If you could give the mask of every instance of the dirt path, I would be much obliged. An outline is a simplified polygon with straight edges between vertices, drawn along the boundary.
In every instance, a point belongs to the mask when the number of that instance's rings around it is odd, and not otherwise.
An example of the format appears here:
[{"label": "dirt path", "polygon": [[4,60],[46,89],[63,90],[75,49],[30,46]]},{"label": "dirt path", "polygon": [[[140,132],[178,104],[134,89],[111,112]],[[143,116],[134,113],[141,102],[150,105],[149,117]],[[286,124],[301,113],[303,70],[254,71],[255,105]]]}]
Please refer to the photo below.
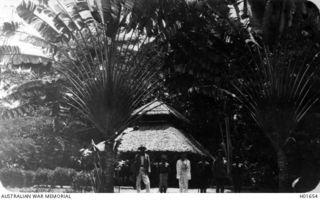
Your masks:
[{"label": "dirt path", "polygon": [[[137,193],[135,192],[137,191],[132,188],[121,187],[120,189],[120,193]],[[179,193],[179,188],[168,188],[167,193]],[[159,192],[158,188],[151,188],[150,192],[153,193],[157,193]],[[188,193],[198,193],[198,189],[189,189]],[[207,193],[215,193],[215,189],[213,188],[209,188],[208,190],[207,188]],[[114,193],[119,193],[119,187],[115,187]],[[227,189],[225,191],[226,193],[230,193],[231,191]],[[143,190],[142,189],[141,193],[145,193],[147,191]]]}]

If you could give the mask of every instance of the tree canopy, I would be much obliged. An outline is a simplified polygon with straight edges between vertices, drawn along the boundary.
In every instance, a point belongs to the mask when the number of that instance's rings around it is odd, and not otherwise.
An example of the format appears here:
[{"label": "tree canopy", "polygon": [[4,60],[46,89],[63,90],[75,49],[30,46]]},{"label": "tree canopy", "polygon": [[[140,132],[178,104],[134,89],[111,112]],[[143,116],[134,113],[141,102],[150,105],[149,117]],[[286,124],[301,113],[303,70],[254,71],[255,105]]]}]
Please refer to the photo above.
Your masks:
[{"label": "tree canopy", "polygon": [[[135,117],[130,115],[133,110],[156,97],[165,101],[184,113],[193,122],[193,127],[189,127],[197,138],[214,153],[220,146],[221,142],[229,145],[227,152],[232,160],[231,151],[253,162],[264,162],[258,156],[269,157],[276,164],[274,168],[280,179],[279,187],[287,192],[289,179],[285,166],[290,160],[290,152],[302,147],[297,141],[291,148],[288,143],[299,140],[298,132],[305,131],[304,122],[318,112],[318,84],[319,18],[319,9],[310,1],[263,1],[192,1],[179,0],[171,1],[144,0],[138,1],[67,1],[51,0],[49,1],[22,1],[17,8],[18,15],[39,33],[26,33],[19,23],[5,23],[2,29],[2,37],[6,40],[0,48],[0,57],[3,62],[12,64],[6,66],[7,71],[1,75],[14,77],[12,81],[20,84],[14,88],[6,89],[7,95],[0,100],[5,104],[17,102],[15,107],[8,107],[1,112],[3,121],[36,113],[36,108],[51,107],[49,116],[54,118],[54,130],[61,131],[74,121],[83,121],[81,128],[93,128],[99,132],[101,140],[114,138],[117,131],[121,132]],[[12,71],[17,69],[21,71],[26,66],[30,67],[34,75],[28,77]],[[315,135],[305,134],[309,142],[317,140]],[[294,172],[292,176],[298,177],[301,172]],[[30,46],[34,47],[35,51],[28,51]]]}]

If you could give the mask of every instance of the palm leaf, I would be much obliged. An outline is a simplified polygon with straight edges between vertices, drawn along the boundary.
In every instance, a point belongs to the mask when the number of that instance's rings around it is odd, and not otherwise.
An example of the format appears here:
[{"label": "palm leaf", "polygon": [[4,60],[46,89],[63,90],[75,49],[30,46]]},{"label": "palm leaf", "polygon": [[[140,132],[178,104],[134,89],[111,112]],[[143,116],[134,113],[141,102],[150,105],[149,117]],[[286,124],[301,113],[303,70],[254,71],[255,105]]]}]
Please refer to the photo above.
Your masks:
[{"label": "palm leaf", "polygon": [[[144,59],[141,49],[152,41],[145,30],[131,27],[127,20],[132,14],[132,8],[138,9],[144,4],[137,4],[133,1],[100,1],[100,10],[104,20],[102,24],[96,21],[91,14],[89,6],[86,1],[62,1],[56,0],[44,5],[39,5],[29,1],[24,1],[17,7],[18,15],[35,28],[45,40],[32,36],[23,38],[24,42],[29,42],[36,46],[46,44],[46,49],[54,49],[56,55],[64,55],[63,60],[57,60],[57,57],[53,57],[55,66],[64,76],[69,81],[65,87],[65,98],[68,105],[80,112],[97,128],[107,137],[113,135],[118,128],[132,119],[131,112],[141,105],[159,85],[158,71],[160,67],[148,65],[153,58]],[[26,99],[30,98],[44,87],[40,81],[38,87],[35,82],[27,84],[23,87],[17,88],[8,95],[7,99]],[[30,56],[19,47],[6,48],[1,55]],[[161,52],[157,52],[154,56],[160,56]],[[7,112],[6,116],[11,114]]]},{"label": "palm leaf", "polygon": [[1,99],[4,100],[17,100],[25,98],[31,98],[37,96],[43,95],[47,85],[52,83],[46,80],[33,80],[13,88],[9,91],[9,94],[5,97]]},{"label": "palm leaf", "polygon": [[6,120],[13,119],[21,117],[25,117],[26,115],[30,115],[34,110],[35,112],[35,106],[36,105],[27,103],[22,105],[21,105],[15,108],[3,110],[0,116],[2,120]]},{"label": "palm leaf", "polygon": [[[117,129],[131,117],[131,112],[141,104],[141,100],[154,91],[157,81],[155,68],[152,70],[144,67],[144,62],[138,59],[140,54],[139,49],[148,41],[144,33],[139,30],[133,30],[127,41],[124,36],[126,31],[118,27],[121,14],[117,13],[123,11],[119,2],[115,3],[111,2],[102,2],[102,6],[105,12],[110,14],[103,19],[108,22],[106,28],[110,28],[110,32],[106,32],[108,37],[115,38],[110,42],[104,41],[105,46],[102,53],[105,59],[103,63],[98,63],[96,68],[91,68],[91,74],[81,70],[71,71],[65,71],[65,75],[71,84],[67,87],[69,95],[65,98],[70,102],[70,106],[75,108],[85,116],[107,137],[114,135]],[[130,56],[126,56],[125,60],[120,59],[131,51]],[[115,29],[118,32],[112,33]],[[133,34],[135,36],[133,41]],[[138,40],[141,42],[134,42]],[[101,69],[99,66],[103,66]]]},{"label": "palm leaf", "polygon": [[[56,42],[60,41],[62,37],[65,37],[59,33],[57,29],[56,29],[51,25],[48,24],[45,19],[42,18],[37,15],[36,14],[37,10],[39,7],[34,3],[30,1],[27,1],[27,2],[23,0],[21,4],[17,7],[17,14],[24,20],[28,23],[33,25],[36,30],[47,40],[51,42]],[[40,11],[37,13],[42,12],[41,8],[40,7]]]},{"label": "palm leaf", "polygon": [[46,63],[53,60],[52,59],[49,54],[49,56],[42,54],[42,50],[40,48],[37,52],[37,49],[33,49],[36,51],[29,54],[30,50],[24,47],[21,47],[25,49],[22,49],[18,46],[3,45],[1,46],[0,47],[0,62],[7,63],[19,64],[24,62],[25,63],[35,63],[33,64],[40,63]]},{"label": "palm leaf", "polygon": [[[296,126],[306,114],[319,99],[317,95],[313,90],[314,83],[314,76],[317,69],[308,65],[297,66],[293,65],[292,57],[288,57],[288,53],[281,51],[272,54],[266,48],[265,51],[260,57],[261,64],[258,67],[261,73],[256,80],[249,80],[244,84],[234,84],[235,87],[240,95],[241,102],[242,102],[258,125],[266,132],[269,137],[274,137],[269,134],[276,132],[280,134],[280,141],[282,145],[294,130]],[[255,90],[252,89],[254,84]]]}]

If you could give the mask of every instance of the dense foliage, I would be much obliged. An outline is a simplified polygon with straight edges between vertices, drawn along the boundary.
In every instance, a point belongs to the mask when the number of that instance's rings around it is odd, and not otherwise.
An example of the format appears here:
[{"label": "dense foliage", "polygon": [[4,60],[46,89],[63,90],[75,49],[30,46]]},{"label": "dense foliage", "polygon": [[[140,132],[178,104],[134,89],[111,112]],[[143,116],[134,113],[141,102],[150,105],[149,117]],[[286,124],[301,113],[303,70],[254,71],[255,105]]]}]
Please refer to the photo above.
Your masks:
[{"label": "dense foliage", "polygon": [[[64,167],[82,167],[74,163],[79,143],[93,139],[74,133],[80,128],[89,128],[87,133],[96,132],[95,136],[87,134],[100,140],[113,139],[117,130],[121,131],[131,119],[130,114],[133,109],[155,97],[159,98],[176,108],[189,118],[192,125],[187,127],[200,142],[214,154],[217,149],[227,145],[226,152],[231,163],[233,156],[238,155],[247,162],[252,177],[265,188],[272,187],[277,181],[282,190],[288,191],[289,182],[301,176],[311,178],[306,172],[304,162],[312,167],[310,174],[318,174],[319,158],[314,152],[319,151],[319,139],[318,128],[315,122],[319,117],[318,88],[319,17],[319,11],[311,2],[298,0],[282,1],[244,1],[244,7],[240,8],[236,1],[188,1],[178,0],[173,2],[165,1],[137,1],[135,5],[132,1],[109,4],[87,4],[83,1],[70,5],[57,5],[46,2],[36,4],[25,2],[18,7],[18,13],[26,22],[34,26],[41,36],[29,36],[23,41],[39,47],[43,44],[46,50],[38,59],[50,67],[56,67],[60,73],[42,72],[35,78],[13,74],[17,81],[25,77],[24,87],[14,89],[5,101],[20,100],[21,109],[8,109],[2,112],[3,120],[34,113],[36,109],[27,112],[26,105],[40,105],[40,109],[47,111],[44,118],[34,115],[31,121],[24,122],[27,118],[12,122],[21,126],[14,130],[9,130],[10,121],[5,121],[4,135],[3,166],[17,165],[31,170],[40,167],[53,168],[57,165]],[[1,51],[9,53],[2,55],[1,59],[8,61],[8,56],[16,56],[18,61],[24,60],[26,52],[16,47],[2,46]],[[8,37],[19,33],[17,24],[6,24],[4,34]],[[43,79],[47,75],[51,77],[50,81],[37,84],[33,81],[28,86],[25,82]],[[70,116],[63,116],[57,111],[63,106],[62,102],[67,102],[70,107],[62,110]],[[139,36],[153,39],[143,45],[138,43]],[[50,22],[55,28],[40,20],[42,16],[48,14]],[[126,40],[119,32],[131,33],[130,40]],[[55,81],[62,78],[56,74],[62,74],[64,87]],[[80,12],[86,12],[85,19],[81,17]],[[67,8],[74,8],[68,15]],[[135,52],[135,47],[139,48],[139,53]],[[53,66],[48,60],[55,61]],[[78,140],[70,139],[76,136]],[[66,99],[59,99],[60,95]],[[107,29],[102,27],[103,22]],[[115,45],[108,46],[110,42]],[[288,164],[288,169],[283,167]],[[72,158],[65,162],[66,158]]]},{"label": "dense foliage", "polygon": [[4,168],[0,169],[0,177],[2,184],[6,187],[13,187],[11,188],[17,187],[21,188],[26,187],[52,187],[61,186],[59,187],[68,186],[72,186],[75,191],[83,191],[81,190],[92,191],[92,185],[93,177],[91,172],[83,172],[85,171],[77,172],[71,168],[64,168],[58,167],[52,170],[43,168],[39,168],[39,169],[35,171],[29,170],[24,170],[20,168]]}]

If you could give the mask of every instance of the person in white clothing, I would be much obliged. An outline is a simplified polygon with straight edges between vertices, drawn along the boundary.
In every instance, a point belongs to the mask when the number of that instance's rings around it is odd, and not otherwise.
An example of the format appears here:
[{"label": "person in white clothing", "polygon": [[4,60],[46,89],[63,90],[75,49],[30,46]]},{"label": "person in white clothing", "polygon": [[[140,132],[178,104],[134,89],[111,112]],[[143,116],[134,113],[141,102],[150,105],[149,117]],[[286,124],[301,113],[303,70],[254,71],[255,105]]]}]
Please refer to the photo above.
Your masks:
[{"label": "person in white clothing", "polygon": [[177,161],[176,166],[177,176],[176,176],[179,182],[179,189],[181,193],[185,193],[188,192],[188,183],[190,179],[191,181],[191,166],[190,162],[187,158],[186,154],[182,154],[181,158]]}]

